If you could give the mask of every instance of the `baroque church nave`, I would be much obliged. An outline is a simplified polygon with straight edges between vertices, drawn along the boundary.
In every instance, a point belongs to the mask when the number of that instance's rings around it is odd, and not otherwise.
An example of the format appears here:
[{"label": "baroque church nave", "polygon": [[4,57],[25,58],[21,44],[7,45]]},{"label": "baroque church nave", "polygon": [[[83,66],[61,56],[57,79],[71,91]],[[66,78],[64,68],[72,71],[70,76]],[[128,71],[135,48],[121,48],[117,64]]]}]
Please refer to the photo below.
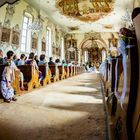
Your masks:
[{"label": "baroque church nave", "polygon": [[140,45],[140,0],[107,0],[1,0],[0,3],[0,95],[0,140],[140,140],[140,83],[139,79]]}]

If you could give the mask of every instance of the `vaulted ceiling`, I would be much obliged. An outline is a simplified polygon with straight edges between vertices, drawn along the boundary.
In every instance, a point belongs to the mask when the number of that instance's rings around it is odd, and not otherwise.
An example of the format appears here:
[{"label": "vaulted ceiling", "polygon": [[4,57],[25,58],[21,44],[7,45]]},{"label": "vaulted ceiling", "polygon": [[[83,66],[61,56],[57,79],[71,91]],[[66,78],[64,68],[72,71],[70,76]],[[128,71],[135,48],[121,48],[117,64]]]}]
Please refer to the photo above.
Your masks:
[{"label": "vaulted ceiling", "polygon": [[126,12],[131,13],[134,6],[135,2],[140,0],[89,0],[26,0],[27,2],[37,9],[41,11],[41,13],[46,13],[47,17],[48,18],[55,23],[60,25],[66,32],[72,33],[76,33],[95,32],[117,32],[125,23],[123,18]]}]

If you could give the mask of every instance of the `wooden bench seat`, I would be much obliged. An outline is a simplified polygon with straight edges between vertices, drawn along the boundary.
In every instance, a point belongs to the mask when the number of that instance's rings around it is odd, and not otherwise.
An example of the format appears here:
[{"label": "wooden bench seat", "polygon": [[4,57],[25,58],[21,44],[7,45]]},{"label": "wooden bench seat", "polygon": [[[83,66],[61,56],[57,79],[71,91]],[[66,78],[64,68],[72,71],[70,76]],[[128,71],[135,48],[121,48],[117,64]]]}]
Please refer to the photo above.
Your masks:
[{"label": "wooden bench seat", "polygon": [[72,66],[69,66],[69,76],[73,76],[73,70]]},{"label": "wooden bench seat", "polygon": [[60,80],[65,79],[65,73],[64,66],[58,66],[59,74],[59,78],[62,79]]},{"label": "wooden bench seat", "polygon": [[70,76],[69,70],[69,66],[64,66],[64,71],[65,69],[64,73],[66,79],[67,78]]},{"label": "wooden bench seat", "polygon": [[22,65],[18,66],[18,67],[23,74],[24,76],[24,84],[25,88],[29,91],[33,89],[34,88],[38,88],[40,86],[39,81],[39,72],[31,65]]},{"label": "wooden bench seat", "polygon": [[73,76],[77,75],[76,74],[76,71],[74,70],[76,70],[74,65],[73,67],[72,65]]},{"label": "wooden bench seat", "polygon": [[49,65],[49,66],[51,73],[51,82],[54,82],[59,81],[59,71],[56,65]]},{"label": "wooden bench seat", "polygon": [[39,65],[39,69],[42,73],[43,77],[42,84],[44,86],[47,84],[51,83],[51,72],[49,68],[47,68],[45,64],[43,65]]}]

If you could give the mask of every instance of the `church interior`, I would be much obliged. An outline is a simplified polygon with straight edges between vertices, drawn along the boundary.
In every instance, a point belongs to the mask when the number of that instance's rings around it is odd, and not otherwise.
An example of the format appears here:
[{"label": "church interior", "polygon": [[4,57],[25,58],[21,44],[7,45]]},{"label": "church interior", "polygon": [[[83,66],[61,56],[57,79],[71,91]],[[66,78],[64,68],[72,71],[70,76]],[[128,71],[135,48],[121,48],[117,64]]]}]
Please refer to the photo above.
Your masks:
[{"label": "church interior", "polygon": [[139,75],[140,67],[140,0],[48,0],[0,0],[0,92],[0,140],[140,140],[140,77]]}]

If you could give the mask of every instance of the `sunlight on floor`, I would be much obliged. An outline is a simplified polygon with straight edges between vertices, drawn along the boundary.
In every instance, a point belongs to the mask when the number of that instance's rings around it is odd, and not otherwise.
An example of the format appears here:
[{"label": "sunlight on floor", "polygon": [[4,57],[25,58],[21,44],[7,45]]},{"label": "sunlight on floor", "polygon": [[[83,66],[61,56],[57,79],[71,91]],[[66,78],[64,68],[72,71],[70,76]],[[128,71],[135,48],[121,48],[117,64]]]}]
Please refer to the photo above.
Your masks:
[{"label": "sunlight on floor", "polygon": [[99,139],[104,137],[104,128],[105,130],[104,123],[105,125],[103,102],[100,85],[100,81],[96,78],[95,79],[96,75],[84,74],[55,83],[49,85],[43,88],[35,90],[31,92],[18,97],[18,101],[10,104],[5,104],[7,103],[0,104],[0,108],[1,112],[0,117],[0,135],[6,136],[5,140],[10,140],[16,132],[16,138],[14,139],[20,140],[24,140],[28,139],[39,140],[37,139],[44,140],[90,140]]},{"label": "sunlight on floor", "polygon": [[53,93],[49,93],[47,96],[47,97],[44,102],[49,106],[50,105],[59,105],[57,104],[65,105],[69,106],[74,104],[77,103],[90,103],[94,105],[95,104],[101,104],[103,102],[101,97],[101,99],[99,99],[95,98],[97,97],[85,95],[69,94],[64,93],[52,92]]}]

